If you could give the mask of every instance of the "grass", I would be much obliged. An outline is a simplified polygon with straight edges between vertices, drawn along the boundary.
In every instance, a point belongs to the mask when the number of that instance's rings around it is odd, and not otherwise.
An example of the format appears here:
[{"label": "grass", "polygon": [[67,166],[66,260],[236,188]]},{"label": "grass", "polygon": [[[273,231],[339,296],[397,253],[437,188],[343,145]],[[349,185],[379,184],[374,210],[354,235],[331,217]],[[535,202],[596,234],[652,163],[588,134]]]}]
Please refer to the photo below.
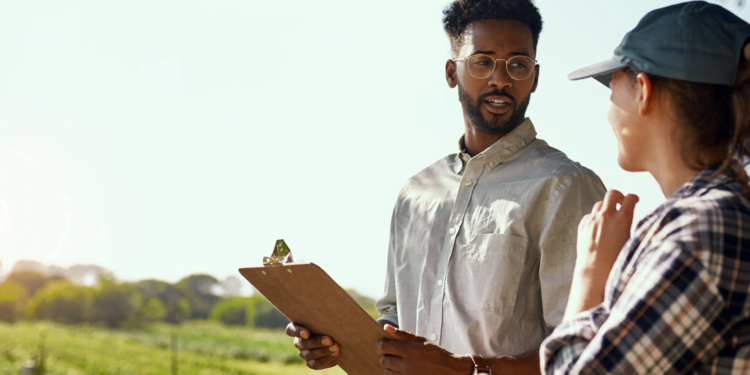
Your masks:
[{"label": "grass", "polygon": [[72,375],[81,374],[171,374],[171,354],[170,345],[171,335],[175,333],[178,344],[178,364],[179,374],[256,374],[260,375],[283,374],[317,374],[322,375],[345,374],[338,368],[315,372],[305,367],[288,337],[280,330],[270,330],[241,327],[227,327],[214,322],[196,321],[177,326],[161,324],[142,329],[121,329],[115,330],[92,326],[71,326],[45,322],[19,322],[14,324],[0,323],[0,374],[18,374],[22,363],[35,357],[39,351],[40,335],[45,334],[45,366],[48,374]]}]

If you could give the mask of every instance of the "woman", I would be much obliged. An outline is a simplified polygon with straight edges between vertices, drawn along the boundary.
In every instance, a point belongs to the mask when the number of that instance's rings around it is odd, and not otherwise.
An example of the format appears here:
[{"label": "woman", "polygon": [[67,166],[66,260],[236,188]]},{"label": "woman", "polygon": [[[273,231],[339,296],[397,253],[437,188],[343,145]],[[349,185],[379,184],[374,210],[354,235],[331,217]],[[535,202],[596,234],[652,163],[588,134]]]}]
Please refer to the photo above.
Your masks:
[{"label": "woman", "polygon": [[609,119],[618,140],[618,164],[627,171],[650,171],[668,200],[639,223],[632,238],[628,238],[637,197],[611,190],[579,224],[578,257],[564,320],[544,342],[541,351],[542,369],[549,374],[715,373],[722,374],[750,372],[750,198],[748,177],[742,165],[750,159],[750,69],[749,25],[720,6],[696,0],[652,11],[625,37],[610,60],[573,72],[569,79],[593,77],[612,89]]}]

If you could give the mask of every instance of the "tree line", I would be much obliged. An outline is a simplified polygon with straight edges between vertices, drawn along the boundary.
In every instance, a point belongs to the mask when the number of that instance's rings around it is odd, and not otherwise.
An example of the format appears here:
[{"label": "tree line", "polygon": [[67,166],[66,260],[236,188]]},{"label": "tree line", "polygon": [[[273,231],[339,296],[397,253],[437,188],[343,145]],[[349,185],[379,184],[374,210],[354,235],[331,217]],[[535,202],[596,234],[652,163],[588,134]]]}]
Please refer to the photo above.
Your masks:
[{"label": "tree line", "polygon": [[176,324],[193,319],[212,319],[231,325],[242,325],[271,328],[285,327],[289,321],[263,297],[257,294],[250,297],[221,296],[214,292],[219,281],[212,276],[204,274],[190,275],[173,284],[159,280],[149,279],[136,282],[118,282],[113,277],[101,276],[95,286],[85,286],[59,275],[48,276],[36,271],[25,270],[12,272],[0,285],[0,320],[10,322],[21,320],[47,320],[69,324],[91,323],[105,325],[109,327],[139,327],[158,322]]}]

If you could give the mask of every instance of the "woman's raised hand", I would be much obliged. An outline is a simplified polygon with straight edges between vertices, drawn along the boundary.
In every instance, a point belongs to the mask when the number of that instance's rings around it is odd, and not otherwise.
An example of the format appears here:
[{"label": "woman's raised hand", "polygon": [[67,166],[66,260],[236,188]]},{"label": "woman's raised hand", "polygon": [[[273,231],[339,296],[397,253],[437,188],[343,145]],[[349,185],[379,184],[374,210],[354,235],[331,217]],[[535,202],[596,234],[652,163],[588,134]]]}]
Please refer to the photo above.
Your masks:
[{"label": "woman's raised hand", "polygon": [[565,315],[566,319],[572,315],[589,309],[604,301],[604,286],[608,276],[621,250],[630,236],[630,230],[633,218],[635,205],[639,200],[638,196],[630,194],[626,196],[616,190],[611,190],[606,193],[604,200],[596,203],[593,208],[591,213],[584,216],[579,224],[577,242],[577,257],[571,293]]}]

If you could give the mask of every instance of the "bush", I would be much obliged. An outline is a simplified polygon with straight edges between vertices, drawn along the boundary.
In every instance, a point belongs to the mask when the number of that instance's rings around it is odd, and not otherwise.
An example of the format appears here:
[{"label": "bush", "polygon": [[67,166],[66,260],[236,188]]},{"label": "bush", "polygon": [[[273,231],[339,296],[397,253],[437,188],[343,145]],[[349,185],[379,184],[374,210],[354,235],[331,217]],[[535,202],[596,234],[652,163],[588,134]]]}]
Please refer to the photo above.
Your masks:
[{"label": "bush", "polygon": [[207,319],[213,307],[221,298],[214,294],[214,288],[219,285],[218,280],[212,276],[204,274],[197,274],[185,277],[176,284],[176,287],[183,291],[190,304],[191,316],[194,319]]},{"label": "bush", "polygon": [[174,323],[179,323],[189,319],[192,315],[192,310],[190,302],[187,298],[181,298],[176,301],[176,306],[175,306],[173,318],[174,318]]},{"label": "bush", "polygon": [[27,290],[19,283],[12,281],[6,281],[0,285],[0,320],[10,322],[14,322],[22,316],[27,299]]},{"label": "bush", "polygon": [[136,303],[138,307],[132,313],[126,320],[121,322],[121,327],[134,328],[141,328],[153,323],[163,321],[167,313],[163,303],[157,298],[152,298],[143,303],[143,298],[138,294]]},{"label": "bush", "polygon": [[257,294],[249,298],[239,297],[235,297],[224,299],[215,304],[209,317],[210,319],[220,321],[228,325],[245,325],[266,328],[285,328],[290,321],[280,312],[266,299],[261,295]]},{"label": "bush", "polygon": [[17,271],[12,273],[7,277],[6,281],[12,281],[17,283],[23,286],[26,290],[29,297],[31,297],[35,295],[37,291],[41,289],[45,284],[47,280],[44,275],[38,272],[32,271]]},{"label": "bush", "polygon": [[137,282],[134,286],[142,296],[144,300],[148,301],[155,299],[161,302],[166,311],[165,316],[161,319],[169,323],[176,324],[190,318],[192,312],[189,301],[185,292],[173,285],[159,280],[150,279]]},{"label": "bush", "polygon": [[233,297],[222,300],[215,304],[209,316],[210,319],[220,321],[228,325],[245,325],[249,322],[247,320],[249,307],[253,301],[249,298],[237,297]]},{"label": "bush", "polygon": [[136,313],[141,307],[142,302],[140,294],[137,293],[133,285],[125,283],[119,284],[111,280],[101,279],[99,288],[93,292],[92,301],[92,312],[94,320],[103,322],[108,326],[112,328],[120,327],[125,321],[136,319]]},{"label": "bush", "polygon": [[283,328],[287,326],[290,321],[266,299],[262,298],[257,301],[254,307],[252,323],[255,327],[272,328]]},{"label": "bush", "polygon": [[148,323],[163,321],[167,314],[167,311],[160,299],[155,298],[151,298],[145,303],[141,309],[139,314],[142,318],[142,320]]},{"label": "bush", "polygon": [[55,281],[47,284],[33,296],[29,304],[28,313],[33,318],[51,320],[71,324],[76,324],[88,320],[89,316],[88,312],[91,299],[91,292],[90,288],[78,286],[68,281]]}]

